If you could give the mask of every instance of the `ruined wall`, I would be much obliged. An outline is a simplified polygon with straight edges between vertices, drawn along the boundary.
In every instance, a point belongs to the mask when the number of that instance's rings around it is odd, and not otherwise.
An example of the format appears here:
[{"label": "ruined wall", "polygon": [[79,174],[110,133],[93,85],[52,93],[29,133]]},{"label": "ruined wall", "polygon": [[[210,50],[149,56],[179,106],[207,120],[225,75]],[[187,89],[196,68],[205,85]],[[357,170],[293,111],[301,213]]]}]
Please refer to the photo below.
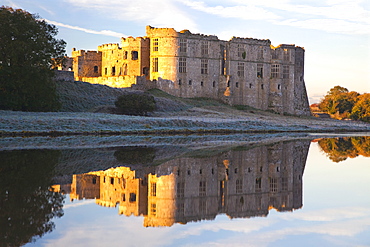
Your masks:
[{"label": "ruined wall", "polygon": [[[220,50],[219,41],[217,37],[191,33],[187,30],[177,32],[173,29],[168,29],[147,27],[147,35],[151,40],[151,80],[158,80],[157,87],[162,90],[179,97],[202,97],[217,98],[218,94],[217,88],[219,80],[220,68],[220,59],[221,55]],[[158,73],[155,67],[155,59],[158,59]]]},{"label": "ruined wall", "polygon": [[126,75],[128,76],[116,76],[96,77],[75,77],[76,82],[77,81],[81,81],[88,82],[92,84],[97,84],[106,85],[111,87],[120,88],[130,87],[134,84],[136,83],[137,78],[136,76],[132,76]]},{"label": "ruined wall", "polygon": [[148,207],[147,214],[144,218],[144,227],[172,226],[175,222],[175,217],[176,207],[174,193],[175,182],[173,174],[158,177],[152,174],[148,174],[148,200],[147,205]]},{"label": "ruined wall", "polygon": [[102,62],[102,56],[101,52],[80,50],[78,52],[74,47],[72,51],[73,65],[73,69],[75,78],[82,77],[96,77],[101,76]]},{"label": "ruined wall", "polygon": [[72,55],[74,62],[75,80],[87,82],[94,84],[100,84],[118,88],[129,87],[136,83],[136,77],[141,76],[149,77],[149,40],[145,38],[137,38],[129,37],[121,39],[121,46],[118,44],[105,44],[98,47],[98,52],[94,52],[81,50],[79,51],[73,50]]},{"label": "ruined wall", "polygon": [[[98,52],[73,51],[75,79],[96,84],[102,84],[114,87],[129,87],[137,83],[141,84],[133,87],[137,89],[147,89],[155,87],[177,97],[203,97],[219,99],[231,105],[247,105],[264,110],[271,110],[281,114],[310,115],[307,95],[304,82],[304,49],[293,45],[280,45],[276,47],[272,46],[270,40],[265,40],[233,37],[230,41],[219,40],[217,36],[198,34],[194,34],[187,30],[178,32],[172,28],[155,28],[147,26],[146,30],[147,36],[135,38],[131,37],[121,39],[121,44],[106,44],[98,47]],[[100,64],[95,66],[98,62],[100,55]]]},{"label": "ruined wall", "polygon": [[246,148],[225,151],[209,156],[180,157],[153,167],[141,167],[137,170],[132,170],[128,167],[119,167],[106,170],[77,175],[73,175],[71,190],[71,199],[96,198],[96,204],[107,207],[114,207],[118,206],[119,214],[130,215],[144,215],[144,227],[170,226],[176,223],[183,223],[208,219],[213,219],[219,214],[223,213],[232,218],[263,216],[268,215],[270,209],[274,208],[279,211],[291,211],[302,207],[302,189],[303,177],[310,141],[304,141],[282,142],[250,149]]},{"label": "ruined wall", "polygon": [[54,80],[59,81],[65,81],[74,82],[74,75],[73,71],[66,71],[58,70],[54,70]]},{"label": "ruined wall", "polygon": [[97,200],[100,196],[100,182],[99,177],[94,174],[74,174],[72,180],[70,196],[71,201],[75,200],[86,199],[93,199],[97,198]]},{"label": "ruined wall", "polygon": [[228,83],[230,90],[230,104],[235,105],[248,105],[260,109],[266,110],[268,103],[270,76],[269,72],[270,70],[270,48],[271,42],[268,40],[262,40],[247,38],[238,38],[234,37],[228,42],[227,51],[227,73],[230,78]]},{"label": "ruined wall", "polygon": [[64,57],[63,64],[58,64],[57,66],[53,67],[53,69],[61,71],[73,71],[73,58],[68,57]]},{"label": "ruined wall", "polygon": [[295,70],[294,90],[292,90],[294,93],[293,100],[293,104],[290,105],[292,105],[294,110],[292,114],[303,116],[311,116],[306,88],[304,78],[304,57],[305,51],[304,49],[300,47],[296,47]]},{"label": "ruined wall", "polygon": [[[162,203],[156,203],[156,215],[147,215],[146,222],[151,222],[150,226],[163,226],[164,221],[168,223],[179,222],[184,223],[201,220],[215,218],[217,214],[224,213],[232,218],[245,217],[266,216],[272,207],[280,211],[291,211],[302,207],[302,179],[310,142],[305,140],[287,143],[283,142],[268,146],[259,147],[248,150],[230,150],[208,158],[189,157],[172,160],[162,164],[156,168],[156,178],[171,179],[169,184],[156,183],[156,191],[166,191],[164,195],[157,194],[155,200]],[[170,212],[164,217],[159,213],[161,210]],[[168,215],[173,215],[174,219],[170,220]],[[174,202],[176,206],[174,212]]]}]

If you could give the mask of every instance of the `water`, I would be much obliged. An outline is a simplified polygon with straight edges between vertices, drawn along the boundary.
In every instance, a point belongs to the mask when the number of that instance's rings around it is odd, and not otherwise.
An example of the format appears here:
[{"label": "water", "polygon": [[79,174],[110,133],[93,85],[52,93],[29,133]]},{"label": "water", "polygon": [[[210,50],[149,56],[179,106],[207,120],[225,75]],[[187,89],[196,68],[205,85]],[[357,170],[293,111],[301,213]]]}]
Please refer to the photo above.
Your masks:
[{"label": "water", "polygon": [[197,149],[184,146],[162,145],[91,149],[37,150],[0,151],[0,190],[1,194],[0,215],[1,246],[18,246],[24,244],[28,246],[370,246],[370,202],[368,182],[370,178],[370,137],[346,137],[329,139],[284,141],[263,145],[227,146]]}]

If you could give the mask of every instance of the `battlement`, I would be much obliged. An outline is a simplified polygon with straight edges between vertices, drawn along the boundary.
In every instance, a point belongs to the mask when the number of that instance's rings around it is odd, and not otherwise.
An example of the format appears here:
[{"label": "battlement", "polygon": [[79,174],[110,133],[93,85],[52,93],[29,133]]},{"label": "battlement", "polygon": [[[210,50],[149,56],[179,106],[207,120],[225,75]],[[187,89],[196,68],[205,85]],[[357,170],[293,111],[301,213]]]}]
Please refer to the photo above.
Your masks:
[{"label": "battlement", "polygon": [[72,51],[72,57],[84,56],[93,55],[93,56],[99,53],[99,51],[90,51],[80,50],[76,50],[76,48],[73,48]]},{"label": "battlement", "polygon": [[193,38],[198,39],[200,38],[204,40],[219,40],[219,38],[215,35],[209,35],[197,33],[195,34],[192,33],[188,30],[183,30],[179,32],[178,31],[179,37]]},{"label": "battlement", "polygon": [[147,27],[146,25],[146,32],[147,36],[151,37],[152,36],[178,36],[179,33],[173,28],[156,28],[148,25]]},{"label": "battlement", "polygon": [[159,36],[163,37],[164,36],[177,37],[192,38],[199,39],[199,38],[207,40],[219,40],[217,36],[213,35],[200,34],[200,33],[195,34],[191,33],[188,29],[178,32],[173,28],[156,28],[149,26],[147,26],[146,31],[148,36],[150,37],[150,36],[154,37]]},{"label": "battlement", "polygon": [[121,43],[137,42],[144,42],[150,39],[147,37],[135,37],[137,38],[130,36],[126,38],[122,37],[121,39]]},{"label": "battlement", "polygon": [[250,44],[263,45],[271,45],[271,41],[268,39],[263,39],[247,38],[237,37],[233,36],[229,41],[229,42],[244,43]]},{"label": "battlement", "polygon": [[108,43],[110,44],[105,44],[98,46],[98,51],[109,50],[116,49],[120,49],[120,47],[118,43]]}]

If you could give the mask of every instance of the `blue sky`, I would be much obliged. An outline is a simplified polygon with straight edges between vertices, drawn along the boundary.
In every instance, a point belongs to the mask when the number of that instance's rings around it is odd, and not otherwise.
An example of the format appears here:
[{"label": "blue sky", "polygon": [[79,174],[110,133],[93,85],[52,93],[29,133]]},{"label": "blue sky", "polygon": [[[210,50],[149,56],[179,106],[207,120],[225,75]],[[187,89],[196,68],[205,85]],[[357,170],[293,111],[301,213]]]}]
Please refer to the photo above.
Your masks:
[{"label": "blue sky", "polygon": [[172,27],[179,31],[188,28],[191,32],[215,35],[224,40],[228,40],[233,36],[263,39],[270,39],[273,45],[283,44],[294,44],[305,48],[306,52],[305,69],[305,80],[310,102],[315,104],[332,87],[339,85],[360,93],[370,92],[370,0],[278,0],[231,0],[227,1],[213,0],[200,1],[194,0],[55,0],[3,0],[1,4],[15,8],[21,8],[33,13],[37,13],[49,22],[57,26],[59,30],[58,38],[64,39],[67,43],[67,53],[70,54],[73,47],[88,50],[96,50],[98,45],[109,43],[120,43],[120,37],[134,36],[145,36],[145,26],[150,25],[156,27]]}]

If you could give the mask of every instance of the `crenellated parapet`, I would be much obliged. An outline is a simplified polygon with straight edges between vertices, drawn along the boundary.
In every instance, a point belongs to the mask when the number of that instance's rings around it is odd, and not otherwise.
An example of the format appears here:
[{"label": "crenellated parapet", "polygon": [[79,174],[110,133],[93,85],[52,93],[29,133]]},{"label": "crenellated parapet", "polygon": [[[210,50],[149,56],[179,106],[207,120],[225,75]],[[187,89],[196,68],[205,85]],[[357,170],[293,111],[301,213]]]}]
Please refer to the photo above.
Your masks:
[{"label": "crenellated parapet", "polygon": [[118,49],[120,48],[118,43],[108,43],[110,44],[105,44],[98,46],[98,51],[102,52],[103,51],[109,50]]},{"label": "crenellated parapet", "polygon": [[76,48],[73,48],[72,53],[72,57],[84,56],[85,57],[95,57],[100,54],[100,51],[92,51],[88,50],[90,51],[82,50],[76,50]]},{"label": "crenellated parapet", "polygon": [[244,43],[254,45],[258,45],[269,46],[271,45],[271,41],[268,39],[264,39],[246,38],[237,37],[233,36],[229,41],[231,43],[235,42],[238,43]]}]

